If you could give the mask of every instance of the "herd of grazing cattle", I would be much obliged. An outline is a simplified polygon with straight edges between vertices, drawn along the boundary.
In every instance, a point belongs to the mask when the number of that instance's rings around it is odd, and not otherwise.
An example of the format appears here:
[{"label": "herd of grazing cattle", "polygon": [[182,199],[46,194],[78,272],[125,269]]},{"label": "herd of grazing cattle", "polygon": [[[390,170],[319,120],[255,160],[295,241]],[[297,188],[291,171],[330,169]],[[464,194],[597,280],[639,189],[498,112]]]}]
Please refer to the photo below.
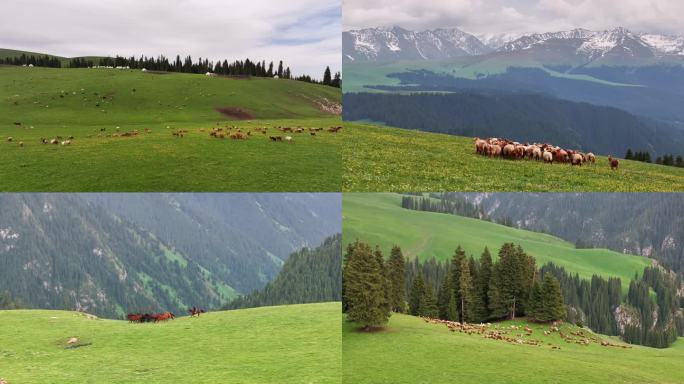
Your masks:
[{"label": "herd of grazing cattle", "polygon": [[[131,313],[127,314],[127,319],[132,323],[144,323],[151,322],[155,323],[163,321],[172,320],[176,317],[173,313],[167,311],[162,313]],[[188,312],[192,318],[195,316],[199,317],[201,313],[207,312],[203,309],[194,306],[188,309]]]},{"label": "herd of grazing cattle", "polygon": [[[575,150],[566,149],[547,143],[524,144],[507,139],[499,138],[488,138],[486,139],[474,138],[476,153],[491,158],[496,157],[514,160],[530,159],[547,163],[567,163],[574,165],[581,166],[586,163],[592,165],[596,164],[596,157],[592,152],[586,153]],[[619,165],[619,161],[609,156],[609,164],[613,170],[617,170]]]},{"label": "herd of grazing cattle", "polygon": [[[485,338],[509,343],[538,346],[544,346],[544,341],[532,337],[534,331],[531,327],[517,325],[501,326],[489,323],[483,324],[470,324],[426,317],[422,319],[427,323],[446,325],[449,331],[463,333],[469,335],[479,335]],[[570,343],[587,346],[592,343],[598,344],[602,346],[625,348],[631,348],[631,346],[624,344],[616,344],[601,339],[594,335],[588,334],[582,330],[571,331],[569,335],[565,333],[558,327],[559,323],[555,322],[550,325],[549,329],[542,331],[546,337],[557,332],[561,339],[568,343]],[[546,341],[546,345],[553,349],[561,349],[561,347]]]}]

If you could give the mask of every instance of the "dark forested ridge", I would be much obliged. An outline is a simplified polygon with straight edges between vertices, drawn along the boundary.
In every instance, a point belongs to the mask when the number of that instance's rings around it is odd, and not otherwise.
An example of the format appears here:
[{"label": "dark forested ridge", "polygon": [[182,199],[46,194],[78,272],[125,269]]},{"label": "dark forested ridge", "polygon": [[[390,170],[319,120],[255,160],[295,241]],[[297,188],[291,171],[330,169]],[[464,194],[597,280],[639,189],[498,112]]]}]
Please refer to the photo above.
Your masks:
[{"label": "dark forested ridge", "polygon": [[559,146],[608,155],[621,156],[630,148],[638,148],[657,155],[682,153],[684,141],[684,131],[664,123],[656,122],[633,115],[617,108],[600,106],[557,99],[543,94],[521,93],[506,91],[466,91],[445,94],[412,94],[348,93],[343,95],[344,111],[344,120],[368,120],[381,122],[391,126],[471,137],[503,137],[522,142],[549,142]]},{"label": "dark forested ridge", "polygon": [[315,246],[329,236],[340,231],[339,196],[331,194],[61,194],[0,194],[0,291],[26,307],[82,310],[108,317],[117,317],[128,311],[181,310],[187,306],[218,307],[231,298],[261,287],[274,278],[289,255],[300,248]]},{"label": "dark forested ridge", "polygon": [[340,266],[342,262],[341,235],[337,234],[327,239],[319,246],[315,248],[305,248],[290,255],[277,277],[263,288],[241,297],[237,298],[226,305],[226,309],[234,309],[275,305],[284,305],[288,304],[337,301],[341,301],[341,271]]},{"label": "dark forested ridge", "polygon": [[[507,222],[513,226],[538,232],[545,232],[574,243],[580,248],[593,247],[605,247],[616,251],[651,257],[657,260],[666,267],[680,273],[684,271],[684,200],[680,194],[672,193],[615,193],[611,194],[597,193],[457,193],[444,195],[448,198],[464,199],[479,206],[490,220],[498,222]],[[443,196],[434,194],[438,198]]]}]

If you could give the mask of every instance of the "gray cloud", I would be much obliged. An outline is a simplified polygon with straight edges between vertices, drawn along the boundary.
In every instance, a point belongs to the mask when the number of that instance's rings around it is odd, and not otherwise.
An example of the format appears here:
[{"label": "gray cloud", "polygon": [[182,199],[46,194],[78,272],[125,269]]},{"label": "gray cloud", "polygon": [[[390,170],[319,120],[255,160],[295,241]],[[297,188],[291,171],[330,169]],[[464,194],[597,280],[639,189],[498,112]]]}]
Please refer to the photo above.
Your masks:
[{"label": "gray cloud", "polygon": [[226,59],[284,60],[296,74],[306,73],[320,78],[325,65],[329,65],[334,72],[341,68],[341,6],[339,0],[299,0],[295,2],[285,2],[273,0],[181,0],[177,1],[147,0],[143,1],[125,0],[98,2],[87,0],[44,0],[22,1],[3,1],[3,11],[0,15],[0,47],[42,52],[69,57],[91,55],[164,55],[173,57],[177,54],[207,58],[211,60]]},{"label": "gray cloud", "polygon": [[580,27],[597,30],[610,29],[619,25],[637,31],[684,35],[684,23],[680,20],[684,12],[684,1],[678,0],[482,0],[380,0],[370,2],[363,0],[343,0],[343,26],[345,30],[376,26],[392,26],[396,25],[416,30],[431,29],[441,27],[458,27],[466,31],[477,34],[490,33],[523,33],[557,31]]}]

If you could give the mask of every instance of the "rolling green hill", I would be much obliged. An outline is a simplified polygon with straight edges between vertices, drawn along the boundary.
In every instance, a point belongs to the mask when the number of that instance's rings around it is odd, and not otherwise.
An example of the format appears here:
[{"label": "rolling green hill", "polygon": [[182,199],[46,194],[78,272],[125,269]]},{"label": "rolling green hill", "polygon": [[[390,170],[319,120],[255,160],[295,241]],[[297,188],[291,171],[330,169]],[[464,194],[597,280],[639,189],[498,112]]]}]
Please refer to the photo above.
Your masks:
[{"label": "rolling green hill", "polygon": [[[679,367],[684,355],[684,340],[680,339],[672,348],[658,349],[636,346],[629,349],[602,346],[593,342],[587,346],[564,342],[557,332],[545,337],[543,330],[549,329],[548,325],[525,324],[522,320],[497,324],[499,326],[526,325],[534,330],[529,338],[543,341],[541,346],[523,345],[484,338],[480,336],[448,331],[444,325],[430,324],[417,317],[393,314],[388,327],[385,331],[370,333],[358,332],[353,324],[345,322],[343,329],[343,383],[376,383],[380,382],[403,383],[491,383],[495,384],[512,383],[642,383],[674,384],[684,382],[684,373]],[[562,326],[560,330],[569,333],[578,331],[578,327]],[[617,339],[599,336],[603,340],[616,344],[621,344]],[[552,349],[553,344],[561,349]]]},{"label": "rolling green hill", "polygon": [[[339,135],[323,131],[312,137],[308,132],[293,135],[293,142],[272,142],[268,136],[285,136],[276,126],[328,127],[341,125],[340,118],[326,109],[340,104],[340,91],[335,88],[288,80],[264,78],[241,79],[177,73],[158,73],[129,70],[2,67],[0,71],[0,125],[2,132],[0,162],[6,165],[0,171],[0,190],[11,191],[239,191],[331,191],[339,189],[340,177]],[[207,133],[216,126],[234,126],[253,133],[247,140],[214,139]],[[51,138],[74,136],[70,146],[42,144],[41,138]],[[120,136],[135,129],[140,134],[130,137]],[[185,130],[183,139],[171,134],[178,130]],[[267,134],[253,132],[255,128],[267,128]]]},{"label": "rolling green hill", "polygon": [[418,191],[533,191],[546,192],[553,191],[640,192],[644,191],[665,192],[684,191],[684,169],[624,160],[620,160],[619,171],[611,171],[606,158],[598,156],[596,166],[571,167],[565,164],[546,164],[534,161],[513,161],[488,158],[475,154],[473,138],[438,134],[366,124],[345,122],[346,135],[342,148],[343,168],[342,184],[343,191],[393,191],[397,192]]},{"label": "rolling green hill", "polygon": [[590,278],[594,273],[606,277],[612,276],[621,277],[624,289],[637,272],[641,274],[644,268],[650,264],[650,260],[643,257],[627,255],[604,249],[576,249],[573,244],[550,235],[513,228],[481,220],[446,214],[408,210],[400,207],[400,194],[389,194],[346,193],[343,197],[343,241],[345,245],[358,239],[373,245],[378,245],[388,254],[391,247],[396,244],[400,246],[405,256],[412,258],[417,257],[422,260],[434,257],[439,260],[450,260],[457,245],[463,247],[467,254],[478,258],[486,245],[494,257],[503,243],[512,242],[521,245],[525,251],[536,258],[538,266],[551,262],[564,267],[572,273],[579,273],[582,278]]},{"label": "rolling green hill", "polygon": [[[0,311],[0,323],[3,331],[0,335],[0,377],[11,383],[129,383],[134,382],[157,383],[181,382],[186,383],[272,383],[276,382],[301,383],[340,383],[341,339],[339,317],[340,303],[324,303],[205,313],[199,318],[182,317],[162,323],[131,324],[126,321],[93,319],[79,313],[59,311]],[[68,348],[67,340],[78,337],[77,348]]]}]

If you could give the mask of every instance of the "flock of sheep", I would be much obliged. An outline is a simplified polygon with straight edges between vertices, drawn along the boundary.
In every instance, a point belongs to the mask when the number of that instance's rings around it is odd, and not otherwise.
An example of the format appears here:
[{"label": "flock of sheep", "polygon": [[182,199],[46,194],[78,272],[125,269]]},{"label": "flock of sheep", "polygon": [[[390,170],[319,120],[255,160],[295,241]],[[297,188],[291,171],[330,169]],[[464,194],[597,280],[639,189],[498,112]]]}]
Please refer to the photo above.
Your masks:
[{"label": "flock of sheep", "polygon": [[[236,126],[231,127],[214,127],[209,130],[209,136],[218,139],[229,138],[235,140],[245,140],[254,134],[259,133],[266,136],[268,132],[268,127],[259,127],[244,131]],[[137,136],[141,133],[136,129],[130,131],[120,132],[120,127],[117,126],[115,133],[110,134],[106,133],[106,128],[101,128],[97,137],[117,138],[118,137],[132,137]],[[316,136],[317,132],[322,132],[325,128],[307,128],[299,127],[295,128],[278,126],[277,129],[283,133],[300,134],[308,131],[311,136]],[[66,146],[71,145],[74,136],[63,137],[61,136],[56,136],[53,138],[40,137],[41,144],[50,144]],[[289,135],[283,137],[282,135],[269,136],[270,141],[293,141],[293,137]],[[187,130],[175,129],[172,133],[173,136],[180,138],[184,137],[189,131]],[[339,132],[342,128],[341,126],[334,126],[326,129],[326,131],[334,134]],[[10,136],[6,139],[8,143],[16,142],[15,138]],[[21,148],[25,145],[23,141],[18,141],[17,144]],[[143,131],[147,134],[151,133],[150,128]],[[200,128],[199,132],[205,132],[205,128]],[[88,135],[87,138],[91,138],[95,135]],[[166,126],[170,129],[172,127]]]},{"label": "flock of sheep", "polygon": [[[424,322],[434,324],[442,324],[446,325],[449,331],[463,333],[469,335],[479,335],[484,338],[511,343],[538,346],[542,346],[545,341],[533,338],[534,329],[526,326],[513,325],[500,325],[488,323],[484,324],[471,324],[432,318],[427,317],[423,317]],[[568,343],[587,346],[593,343],[608,347],[631,348],[631,346],[624,344],[616,344],[580,330],[571,330],[570,334],[564,333],[559,327],[561,322],[555,322],[549,325],[548,330],[543,330],[543,335],[548,336],[558,332],[561,339]],[[562,348],[547,341],[546,344],[552,349],[560,349]]]},{"label": "flock of sheep", "polygon": [[[592,152],[584,153],[579,151],[566,149],[547,143],[541,144],[537,143],[531,144],[524,144],[507,139],[497,138],[490,138],[486,139],[474,138],[476,153],[490,157],[498,157],[515,160],[524,158],[551,163],[555,162],[562,163],[567,163],[580,166],[585,163],[596,164],[596,157]],[[618,159],[608,158],[612,169],[617,169],[618,165]]]}]

